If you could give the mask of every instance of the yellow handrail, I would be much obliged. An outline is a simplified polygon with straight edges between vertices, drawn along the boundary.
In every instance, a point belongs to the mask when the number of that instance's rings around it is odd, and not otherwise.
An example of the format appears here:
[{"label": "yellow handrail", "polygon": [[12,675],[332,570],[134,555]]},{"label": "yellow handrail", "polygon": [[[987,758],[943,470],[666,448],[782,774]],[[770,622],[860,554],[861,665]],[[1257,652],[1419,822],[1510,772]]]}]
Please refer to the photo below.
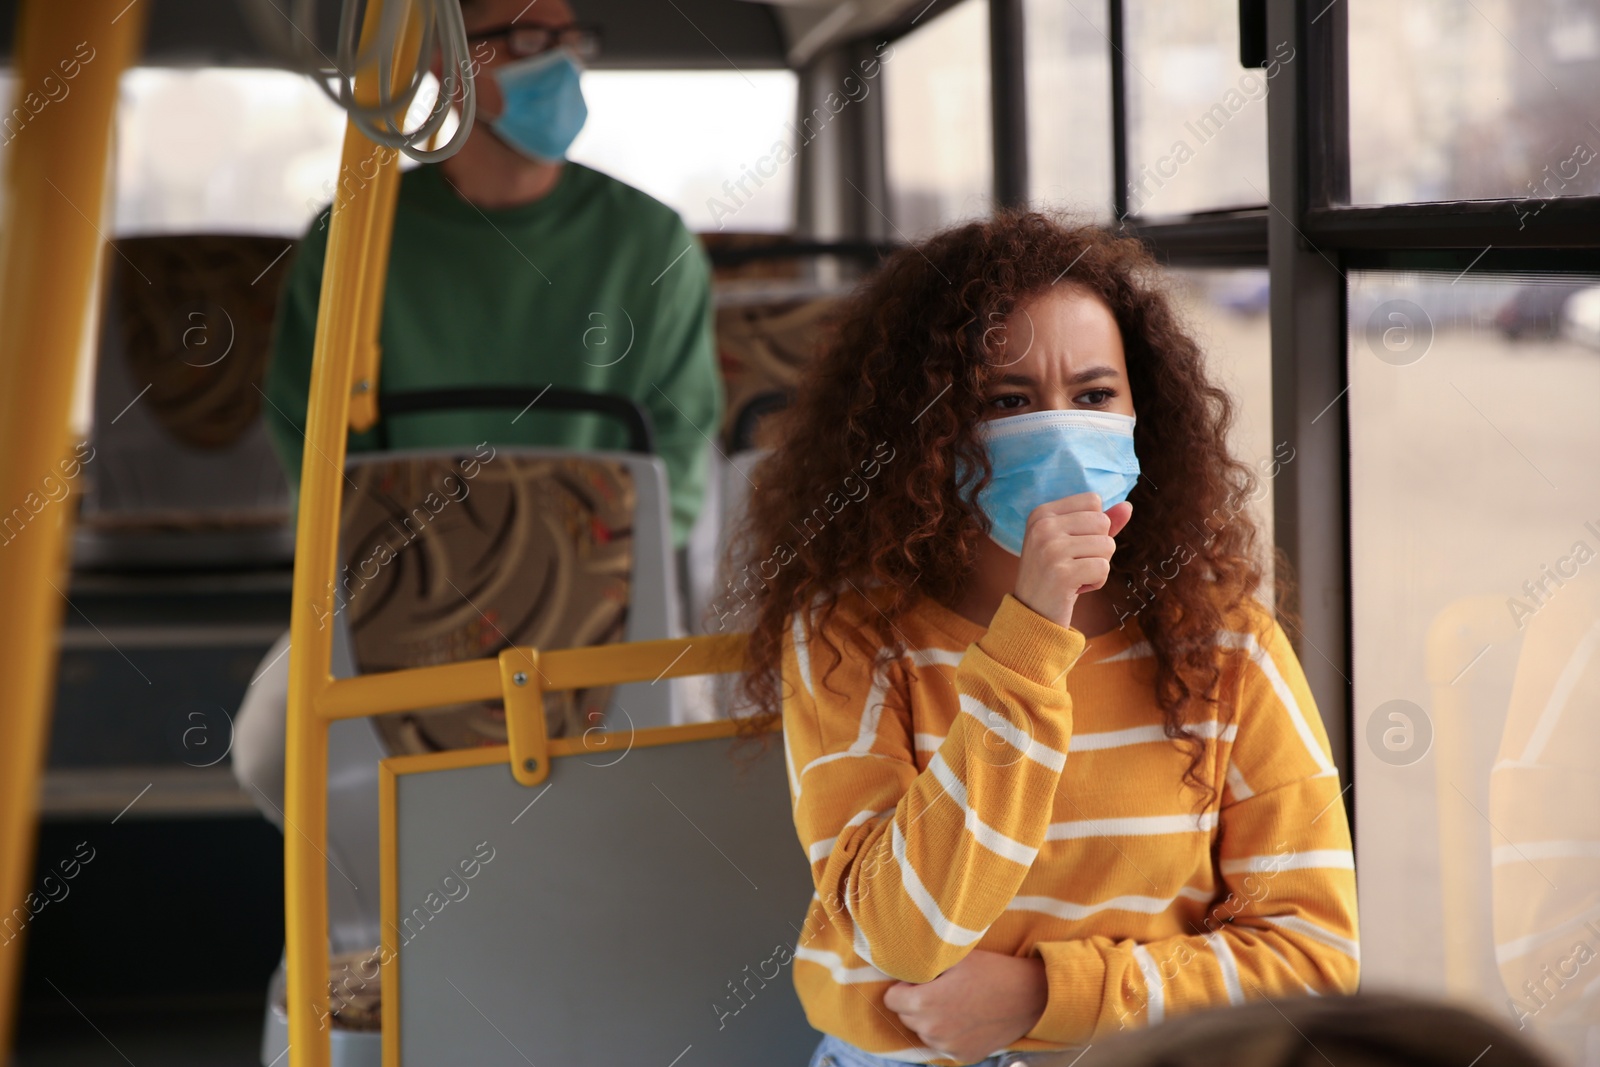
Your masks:
[{"label": "yellow handrail", "polygon": [[[109,182],[108,155],[119,77],[138,52],[149,4],[131,6],[124,0],[76,0],[68,5],[31,0],[20,5],[16,38],[14,111],[0,117],[10,147],[6,204],[0,235],[0,527],[0,588],[6,603],[0,614],[0,678],[4,678],[4,705],[0,709],[0,916],[25,916],[33,865],[39,777],[49,725],[73,502],[50,489],[76,473],[67,468],[70,408],[80,354],[96,316],[91,305],[105,239],[99,222]],[[18,942],[0,949],[0,1061],[9,1061],[22,952]]]},{"label": "yellow handrail", "polygon": [[[333,610],[337,532],[350,412],[352,367],[359,350],[376,342],[382,301],[369,296],[386,275],[388,238],[399,177],[396,153],[369,140],[352,123],[347,126],[331,218],[315,336],[300,494],[292,604],[285,789],[285,880],[290,1063],[327,1067],[331,1054],[327,990],[326,800],[327,721],[315,715],[317,697],[331,682],[331,631],[323,624]],[[394,58],[393,82],[404,85],[418,61],[421,33],[415,9],[408,7],[408,19]],[[378,66],[375,60],[357,72],[356,97],[365,103],[376,99]],[[365,13],[361,45],[365,51],[377,37],[384,0],[372,0]]]},{"label": "yellow handrail", "polygon": [[[545,692],[736,670],[741,661],[748,639],[736,634],[691,639],[671,639],[548,651],[523,650],[530,663],[538,662],[538,681]],[[497,660],[479,660],[394,671],[329,682],[317,700],[318,715],[331,719],[364,717],[466,701],[494,700],[503,692]]]}]

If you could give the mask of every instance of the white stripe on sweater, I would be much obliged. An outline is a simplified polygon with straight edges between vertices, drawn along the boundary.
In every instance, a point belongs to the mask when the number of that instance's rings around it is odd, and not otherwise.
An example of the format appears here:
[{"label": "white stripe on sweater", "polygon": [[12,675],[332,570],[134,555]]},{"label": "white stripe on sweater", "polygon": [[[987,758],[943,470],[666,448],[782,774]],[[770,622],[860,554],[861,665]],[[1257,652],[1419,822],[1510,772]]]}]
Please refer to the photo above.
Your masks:
[{"label": "white stripe on sweater", "polygon": [[1097,664],[1109,663],[1149,657],[1153,656],[1153,649],[1148,641],[1140,641],[1119,652],[1097,661]]},{"label": "white stripe on sweater", "polygon": [[806,636],[799,612],[793,616],[792,627],[792,637],[798,672],[808,695],[815,699],[815,694],[812,681],[809,651]]},{"label": "white stripe on sweater", "polygon": [[964,650],[952,650],[937,648],[909,650],[907,654],[913,666],[920,667],[932,665],[939,665],[957,667],[965,654]]},{"label": "white stripe on sweater", "polygon": [[1258,855],[1222,860],[1219,865],[1222,875],[1229,875],[1241,873],[1273,873],[1286,870],[1297,870],[1317,868],[1354,869],[1353,854],[1348,850],[1307,850],[1267,855]]},{"label": "white stripe on sweater", "polygon": [[1053,823],[1047,829],[1046,840],[1066,840],[1123,835],[1134,836],[1206,832],[1217,826],[1217,812],[1205,812],[1197,814],[1190,814],[1075,820]]},{"label": "white stripe on sweater", "polygon": [[1226,990],[1229,1004],[1236,1006],[1244,1002],[1236,958],[1225,938],[1219,933],[1213,932],[1207,936],[1208,943],[1217,960]]},{"label": "white stripe on sweater", "polygon": [[[1149,743],[1164,742],[1168,740],[1162,725],[1146,725],[1110,731],[1080,733],[1074,734],[1070,747],[1072,752],[1080,752],[1111,749]],[[1199,738],[1219,738],[1225,742],[1233,743],[1237,734],[1237,724],[1222,725],[1213,719],[1185,726],[1186,731]]]},{"label": "white stripe on sweater", "polygon": [[1037,912],[1068,921],[1078,921],[1103,911],[1116,910],[1147,914],[1162,914],[1183,894],[1167,898],[1138,895],[1124,895],[1089,904],[1078,903],[1048,896],[1020,895],[1013,898],[1005,910]]},{"label": "white stripe on sweater", "polygon": [[846,830],[862,824],[880,813],[869,809],[863,809],[850,818],[840,830],[840,834],[816,841],[809,847],[808,856],[813,863],[826,858],[830,855],[837,840]]},{"label": "white stripe on sweater", "polygon": [[1332,769],[1329,759],[1323,752],[1293,692],[1274,661],[1253,634],[1225,631],[1218,634],[1218,643],[1227,647],[1243,649],[1262,672],[1289,718],[1303,745],[1320,770],[1325,772]]},{"label": "white stripe on sweater", "polygon": [[841,956],[834,952],[797,946],[793,952],[794,958],[823,966],[827,969],[834,982],[841,985],[860,984],[895,980],[870,965],[846,967]]},{"label": "white stripe on sweater", "polygon": [[1057,773],[1061,772],[1065,765],[1066,754],[1037,741],[992,708],[968,694],[960,694],[960,711],[973,717],[985,728],[1000,737],[1027,757]]},{"label": "white stripe on sweater", "polygon": [[859,724],[857,737],[848,750],[855,754],[865,754],[871,750],[876,740],[888,685],[883,663],[874,665]]},{"label": "white stripe on sweater", "polygon": [[1132,952],[1147,987],[1147,1023],[1152,1026],[1161,1023],[1164,1017],[1164,987],[1159,968],[1145,946],[1137,943]]},{"label": "white stripe on sweater", "polygon": [[895,822],[891,829],[892,852],[899,868],[902,884],[911,900],[939,938],[949,944],[956,946],[966,946],[980,939],[986,931],[966,928],[952,921],[944,915],[934,897],[925,887],[910,861],[906,849],[906,842]]},{"label": "white stripe on sweater", "polygon": [[966,787],[944,760],[941,753],[936,753],[929,764],[928,769],[947,794],[961,810],[966,828],[982,846],[1002,857],[1024,866],[1031,866],[1037,856],[1038,850],[1013,839],[983,821],[969,803]]},{"label": "white stripe on sweater", "polygon": [[781,731],[785,764],[792,795],[792,805],[797,804],[801,793],[801,785],[799,776],[796,771],[790,741],[790,731]]},{"label": "white stripe on sweater", "polygon": [[1340,952],[1354,960],[1359,961],[1359,946],[1355,941],[1335,934],[1309,921],[1297,916],[1286,915],[1282,916],[1263,916],[1264,921],[1275,926],[1284,931],[1296,933]]}]

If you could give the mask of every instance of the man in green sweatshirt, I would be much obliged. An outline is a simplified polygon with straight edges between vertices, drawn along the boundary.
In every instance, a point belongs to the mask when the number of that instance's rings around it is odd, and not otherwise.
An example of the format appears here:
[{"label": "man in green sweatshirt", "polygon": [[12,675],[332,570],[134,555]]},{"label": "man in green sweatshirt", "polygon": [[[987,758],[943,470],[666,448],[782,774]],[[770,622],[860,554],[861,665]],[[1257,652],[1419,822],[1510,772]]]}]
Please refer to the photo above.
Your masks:
[{"label": "man in green sweatshirt", "polygon": [[[457,155],[409,170],[400,181],[381,323],[380,392],[497,385],[552,386],[629,396],[648,409],[668,474],[674,547],[682,549],[700,507],[707,476],[707,452],[723,411],[723,391],[715,360],[708,260],[675,212],[639,190],[563,157],[585,116],[575,61],[593,56],[598,38],[575,22],[566,0],[463,0],[478,97],[476,123]],[[625,433],[614,421],[597,415],[540,411],[537,402],[527,409],[484,409],[382,416],[373,430],[350,435],[349,451],[491,444],[624,448]],[[273,357],[266,379],[266,423],[296,495],[300,478],[315,324],[327,241],[327,212],[312,225],[297,251],[279,308]]]},{"label": "man in green sweatshirt", "polygon": [[[714,353],[709,266],[703,251],[673,210],[621,182],[563,158],[585,115],[574,61],[593,55],[595,37],[575,24],[566,0],[462,0],[478,94],[477,121],[459,153],[439,164],[419,166],[403,175],[397,201],[381,324],[380,392],[499,385],[554,386],[627,395],[649,410],[669,477],[673,543],[682,549],[701,505],[711,442],[725,402]],[[537,401],[528,407],[382,416],[372,431],[350,434],[350,451],[490,444],[616,449],[626,444],[624,431],[599,415],[541,412]],[[300,480],[315,325],[327,240],[326,212],[311,227],[297,251],[279,308],[273,357],[265,384],[267,426],[296,495]],[[289,649],[287,632],[262,661],[234,724],[233,772],[264,815],[281,828]],[[344,808],[330,812],[330,833],[369,860],[376,856],[376,807],[354,805],[364,768],[345,766]],[[362,902],[335,893],[329,901],[339,949],[376,942],[377,914]],[[377,870],[356,866],[357,877],[377,882]],[[343,175],[339,196],[362,176]]]}]

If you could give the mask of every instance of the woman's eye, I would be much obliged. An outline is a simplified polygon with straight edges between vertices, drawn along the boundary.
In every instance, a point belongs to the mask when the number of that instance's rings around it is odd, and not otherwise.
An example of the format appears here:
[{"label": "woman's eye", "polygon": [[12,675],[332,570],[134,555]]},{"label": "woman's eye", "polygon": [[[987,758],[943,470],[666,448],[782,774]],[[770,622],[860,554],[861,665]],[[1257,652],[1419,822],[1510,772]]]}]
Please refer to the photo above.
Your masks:
[{"label": "woman's eye", "polygon": [[990,399],[991,405],[1002,410],[1010,410],[1028,403],[1026,397],[1018,394],[1009,394],[996,397]]},{"label": "woman's eye", "polygon": [[1096,389],[1082,395],[1078,398],[1080,403],[1085,403],[1091,406],[1097,406],[1108,401],[1114,394],[1111,390],[1105,389]]}]

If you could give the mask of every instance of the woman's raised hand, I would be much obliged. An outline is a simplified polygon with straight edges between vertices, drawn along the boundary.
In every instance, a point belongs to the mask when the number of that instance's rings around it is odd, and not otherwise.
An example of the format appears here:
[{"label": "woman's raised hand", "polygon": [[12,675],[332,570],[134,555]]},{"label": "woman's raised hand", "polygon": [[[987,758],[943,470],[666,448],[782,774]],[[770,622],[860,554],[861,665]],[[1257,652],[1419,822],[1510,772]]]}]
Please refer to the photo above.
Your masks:
[{"label": "woman's raised hand", "polygon": [[1063,627],[1069,626],[1078,595],[1102,587],[1109,577],[1111,559],[1116,547],[1114,536],[1124,528],[1132,515],[1132,504],[1124,501],[1102,512],[1100,495],[1088,491],[1049,502],[1034,509],[1027,520],[1014,596],[1032,610]]}]

